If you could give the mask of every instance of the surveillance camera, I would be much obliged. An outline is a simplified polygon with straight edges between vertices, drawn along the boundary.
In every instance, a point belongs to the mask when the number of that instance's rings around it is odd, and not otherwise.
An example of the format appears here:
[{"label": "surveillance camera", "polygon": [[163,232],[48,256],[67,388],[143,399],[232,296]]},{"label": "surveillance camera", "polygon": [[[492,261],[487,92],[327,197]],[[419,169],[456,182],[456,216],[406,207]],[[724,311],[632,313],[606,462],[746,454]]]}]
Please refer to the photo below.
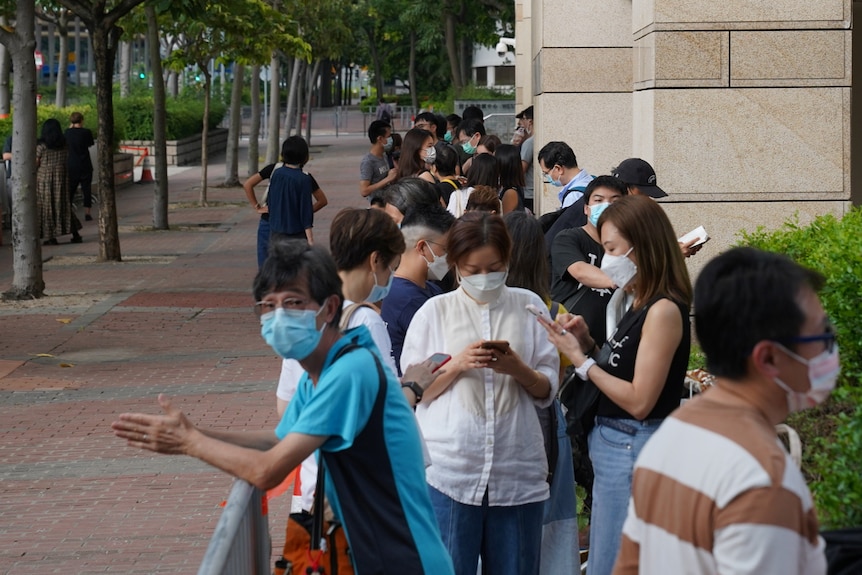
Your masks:
[{"label": "surveillance camera", "polygon": [[495,49],[499,57],[505,57],[508,51],[508,47],[504,42],[500,41],[496,45]]}]

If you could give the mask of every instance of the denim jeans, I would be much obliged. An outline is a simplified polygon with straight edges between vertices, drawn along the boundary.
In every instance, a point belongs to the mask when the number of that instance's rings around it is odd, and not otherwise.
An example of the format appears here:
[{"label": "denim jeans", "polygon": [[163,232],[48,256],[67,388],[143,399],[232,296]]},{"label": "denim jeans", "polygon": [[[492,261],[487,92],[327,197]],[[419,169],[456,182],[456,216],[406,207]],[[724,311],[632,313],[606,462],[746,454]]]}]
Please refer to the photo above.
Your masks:
[{"label": "denim jeans", "polygon": [[588,438],[590,455],[595,475],[593,490],[593,505],[591,510],[589,559],[587,571],[588,575],[610,575],[620,547],[621,536],[630,498],[634,463],[644,445],[659,426],[662,420],[607,419],[599,417]]},{"label": "denim jeans", "polygon": [[268,220],[260,217],[257,234],[257,251],[258,267],[261,268],[268,254],[268,248],[270,236],[270,224]]},{"label": "denim jeans", "polygon": [[444,544],[452,557],[456,575],[476,575],[480,553],[482,558],[482,573],[495,575],[534,575],[538,574],[542,529],[543,502],[503,507],[489,506],[486,495],[481,506],[467,505],[458,502],[429,486],[432,504],[441,532]]}]

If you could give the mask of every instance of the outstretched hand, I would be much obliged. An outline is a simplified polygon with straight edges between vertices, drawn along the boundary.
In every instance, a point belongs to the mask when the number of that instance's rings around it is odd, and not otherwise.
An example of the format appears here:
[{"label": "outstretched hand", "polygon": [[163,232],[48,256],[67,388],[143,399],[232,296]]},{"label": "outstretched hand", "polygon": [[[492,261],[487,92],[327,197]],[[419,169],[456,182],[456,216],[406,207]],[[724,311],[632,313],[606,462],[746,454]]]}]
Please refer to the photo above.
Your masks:
[{"label": "outstretched hand", "polygon": [[164,413],[164,415],[156,415],[141,413],[124,413],[120,415],[118,420],[112,423],[112,428],[116,436],[127,440],[127,445],[165,454],[181,454],[185,452],[192,435],[197,430],[182,411],[172,405],[170,399],[163,394],[159,394],[158,401]]},{"label": "outstretched hand", "polygon": [[582,316],[569,314],[559,314],[554,322],[540,316],[536,317],[548,333],[548,340],[571,360],[577,363],[577,359],[591,351],[595,344],[589,334],[588,328]]}]

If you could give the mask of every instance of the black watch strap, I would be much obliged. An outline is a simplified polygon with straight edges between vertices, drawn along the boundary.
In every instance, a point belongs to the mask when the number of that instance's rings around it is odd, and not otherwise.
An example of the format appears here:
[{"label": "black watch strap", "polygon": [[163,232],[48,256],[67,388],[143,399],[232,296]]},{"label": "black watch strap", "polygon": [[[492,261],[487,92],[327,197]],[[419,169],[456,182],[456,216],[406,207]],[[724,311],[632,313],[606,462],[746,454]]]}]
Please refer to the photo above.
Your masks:
[{"label": "black watch strap", "polygon": [[416,398],[416,403],[419,403],[423,397],[424,391],[421,386],[417,383],[412,381],[402,382],[402,388],[406,387],[413,391]]}]

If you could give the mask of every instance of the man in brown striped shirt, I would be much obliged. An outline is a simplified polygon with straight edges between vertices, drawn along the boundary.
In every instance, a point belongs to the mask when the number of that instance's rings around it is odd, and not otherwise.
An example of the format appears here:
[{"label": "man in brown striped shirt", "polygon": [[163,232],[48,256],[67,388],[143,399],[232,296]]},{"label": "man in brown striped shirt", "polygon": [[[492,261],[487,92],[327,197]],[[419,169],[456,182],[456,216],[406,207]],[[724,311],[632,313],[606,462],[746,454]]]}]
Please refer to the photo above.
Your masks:
[{"label": "man in brown striped shirt", "polygon": [[823,276],[801,267],[784,256],[747,248],[736,248],[712,260],[699,275],[695,292],[695,321],[698,338],[707,357],[708,370],[717,377],[715,386],[671,415],[644,448],[635,466],[632,496],[614,574],[669,574],[826,574],[826,560],[812,499],[803,477],[777,439],[774,426],[792,412],[824,401],[835,384],[839,369],[836,338],[816,293],[823,283]]}]

